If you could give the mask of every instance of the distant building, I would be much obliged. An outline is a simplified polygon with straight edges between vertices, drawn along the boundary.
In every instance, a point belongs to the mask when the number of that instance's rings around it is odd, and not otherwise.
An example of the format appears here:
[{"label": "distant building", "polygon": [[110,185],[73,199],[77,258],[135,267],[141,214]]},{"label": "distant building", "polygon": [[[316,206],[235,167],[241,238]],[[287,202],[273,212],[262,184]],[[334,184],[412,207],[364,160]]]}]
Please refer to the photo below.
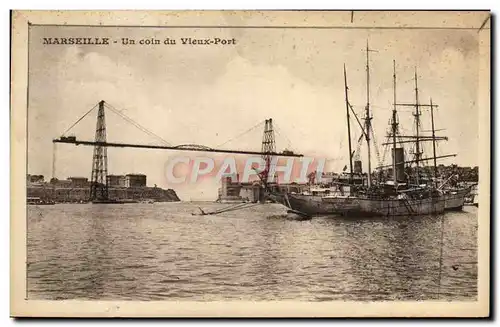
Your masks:
[{"label": "distant building", "polygon": [[55,187],[62,188],[72,188],[72,182],[69,180],[61,180],[53,179],[52,181],[51,179],[51,184],[55,186]]},{"label": "distant building", "polygon": [[[229,202],[233,201],[237,202],[241,201],[248,202],[256,202],[260,201],[264,194],[264,190],[259,182],[254,182],[242,183],[238,181],[238,175],[231,175],[229,176],[222,177],[221,186],[218,191],[218,201],[225,202]],[[287,184],[269,183],[268,188],[274,192],[287,192],[300,193],[309,186],[306,184],[299,184],[295,183]]]},{"label": "distant building", "polygon": [[280,193],[285,193],[283,192],[292,193],[301,193],[306,190],[310,188],[308,184],[303,184],[293,183],[295,182],[287,184],[281,183],[283,184],[273,183],[268,185],[268,188],[275,192]]},{"label": "distant building", "polygon": [[145,187],[146,185],[146,175],[142,174],[127,174],[125,177],[125,181],[126,187]]},{"label": "distant building", "polygon": [[89,186],[88,178],[82,177],[68,177],[67,180],[69,180],[71,184],[71,187],[78,188],[84,188]]},{"label": "distant building", "polygon": [[218,191],[218,200],[223,202],[226,201],[241,201],[258,202],[260,195],[260,185],[257,183],[241,183],[232,180],[231,176],[227,176],[222,178],[221,183],[221,187]]},{"label": "distant building", "polygon": [[30,183],[43,183],[44,181],[44,176],[42,175],[35,175],[27,174],[27,182]]},{"label": "distant building", "polygon": [[111,187],[127,187],[126,176],[124,175],[109,175],[107,176],[108,186]]},{"label": "distant building", "polygon": [[253,202],[258,202],[260,198],[261,190],[259,183],[255,182],[257,183],[243,183],[240,190],[239,194],[240,198],[244,201]]}]

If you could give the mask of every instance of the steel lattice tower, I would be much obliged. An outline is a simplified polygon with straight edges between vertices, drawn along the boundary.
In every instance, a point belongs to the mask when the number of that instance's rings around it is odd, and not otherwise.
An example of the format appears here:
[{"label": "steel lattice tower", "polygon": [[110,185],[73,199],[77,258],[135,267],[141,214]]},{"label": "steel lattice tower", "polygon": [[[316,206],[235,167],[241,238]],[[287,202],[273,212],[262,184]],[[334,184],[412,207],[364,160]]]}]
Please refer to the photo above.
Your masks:
[{"label": "steel lattice tower", "polygon": [[265,170],[261,173],[262,179],[265,183],[269,182],[268,179],[271,164],[272,160],[272,154],[277,152],[276,151],[275,136],[272,121],[272,119],[266,119],[265,122],[265,127],[263,136],[261,152],[263,153],[262,157],[265,162]]},{"label": "steel lattice tower", "polygon": [[[102,145],[96,144],[94,147],[93,158],[91,182],[90,197],[90,201],[101,200],[108,200],[107,162],[107,147]],[[105,119],[104,102],[102,99],[99,103],[98,115],[96,127],[95,142],[98,143],[106,143],[106,128]]]}]

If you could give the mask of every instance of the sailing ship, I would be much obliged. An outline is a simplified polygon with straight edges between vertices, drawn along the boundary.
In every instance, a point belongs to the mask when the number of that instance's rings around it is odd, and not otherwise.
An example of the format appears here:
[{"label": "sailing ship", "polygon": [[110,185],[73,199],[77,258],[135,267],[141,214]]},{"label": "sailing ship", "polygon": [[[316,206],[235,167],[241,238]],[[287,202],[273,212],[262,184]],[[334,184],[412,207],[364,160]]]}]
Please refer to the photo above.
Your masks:
[{"label": "sailing ship", "polygon": [[[448,204],[450,208],[460,206],[460,194],[446,193],[437,186],[437,172],[436,159],[455,155],[436,156],[436,141],[447,139],[443,137],[436,137],[435,132],[433,111],[435,106],[432,102],[428,105],[419,103],[417,74],[415,69],[415,104],[398,104],[396,100],[396,67],[394,62],[393,86],[394,94],[390,137],[393,141],[384,145],[392,145],[392,179],[375,185],[372,179],[370,137],[373,133],[371,124],[369,83],[369,60],[368,55],[370,51],[368,44],[366,50],[367,56],[367,103],[365,109],[366,114],[364,127],[359,121],[348,99],[346,73],[344,69],[349,146],[349,161],[351,177],[353,172],[350,128],[349,121],[349,109],[353,112],[359,124],[367,145],[368,170],[366,187],[356,187],[352,185],[348,185],[349,192],[345,195],[339,194],[320,195],[300,194],[287,194],[287,200],[286,205],[293,210],[304,212],[308,214],[342,214],[350,216],[406,216],[439,214],[444,212]],[[416,135],[406,136],[400,135],[398,129],[397,106],[410,106],[415,107],[415,125]],[[422,106],[430,107],[431,111],[432,131],[432,136],[419,135],[421,110]],[[421,183],[419,167],[421,163],[433,159],[434,165],[434,177],[432,183]],[[420,142],[433,141],[433,158],[422,158],[423,153]],[[415,143],[414,159],[410,161],[405,161],[403,143]],[[406,168],[411,168],[412,173],[411,177],[406,173]],[[415,163],[415,167],[410,166]]]},{"label": "sailing ship", "polygon": [[[434,162],[434,180],[436,180],[436,157],[435,146],[436,140],[433,116],[433,105],[431,100],[432,137],[420,136],[420,107],[425,105],[419,104],[417,74],[415,70],[415,104],[408,104],[415,107],[415,127],[416,135],[404,136],[399,133],[398,128],[399,124],[397,110],[398,105],[409,105],[407,104],[398,104],[396,100],[396,72],[394,60],[393,87],[393,105],[390,137],[392,142],[384,143],[392,147],[392,179],[384,182],[380,181],[378,185],[373,185],[369,174],[369,185],[367,190],[359,195],[357,200],[358,206],[356,211],[349,214],[365,216],[408,216],[438,214],[445,211],[445,198],[434,184],[423,184],[420,179],[420,163],[431,158],[422,158],[423,153],[420,142],[427,141],[433,141],[434,154],[432,158]],[[408,162],[404,158],[404,143],[415,143],[414,159]],[[371,124],[367,124],[365,133],[368,137],[371,131]],[[414,176],[409,176],[407,167],[412,169]],[[372,118],[368,112],[365,121],[370,121]],[[368,153],[369,166],[370,168],[370,153]],[[369,100],[366,105],[369,107]],[[412,162],[415,166],[411,167]],[[405,167],[407,163],[411,164]]]},{"label": "sailing ship", "polygon": [[332,182],[327,189],[312,189],[301,194],[286,194],[286,202],[281,202],[291,209],[297,211],[310,215],[329,215],[333,214],[348,215],[353,212],[357,212],[359,205],[357,191],[363,184],[364,179],[361,172],[361,161],[356,161],[356,172],[353,168],[353,163],[352,159],[353,155],[352,148],[350,118],[350,111],[353,110],[349,102],[348,97],[347,77],[345,65],[344,66],[345,98],[346,106],[347,130],[348,136],[349,166],[349,170],[347,183]]}]

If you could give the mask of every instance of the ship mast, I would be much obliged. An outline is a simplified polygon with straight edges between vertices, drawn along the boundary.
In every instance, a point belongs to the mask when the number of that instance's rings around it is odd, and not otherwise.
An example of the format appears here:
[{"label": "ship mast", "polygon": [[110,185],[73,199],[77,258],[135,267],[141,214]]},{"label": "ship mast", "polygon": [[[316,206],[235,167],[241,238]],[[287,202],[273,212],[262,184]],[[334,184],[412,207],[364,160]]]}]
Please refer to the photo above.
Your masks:
[{"label": "ship mast", "polygon": [[432,97],[430,100],[431,118],[433,147],[433,154],[434,174],[434,180],[436,188],[437,186],[437,166],[436,159],[437,161],[436,152],[436,139],[435,135],[434,116],[434,108],[432,100]]},{"label": "ship mast", "polygon": [[397,184],[396,161],[396,141],[397,123],[396,90],[396,71],[395,60],[393,60],[393,102],[392,125],[392,130],[393,152],[393,161],[392,159],[393,177],[394,187],[397,188]]},{"label": "ship mast", "polygon": [[370,117],[370,81],[369,58],[369,52],[374,50],[370,50],[368,44],[367,40],[366,49],[366,76],[367,80],[366,95],[366,108],[365,123],[366,131],[365,136],[367,144],[368,158],[368,187],[370,188],[372,183],[371,172],[371,148],[370,141],[371,125],[371,121],[372,117]]},{"label": "ship mast", "polygon": [[420,116],[418,92],[417,71],[416,66],[415,69],[415,100],[416,98],[415,107],[415,115],[414,113],[415,118],[416,136],[415,140],[416,146],[415,160],[416,166],[415,170],[416,172],[416,182],[417,186],[420,185],[419,170],[420,154],[421,156],[420,147],[419,133],[420,121]]},{"label": "ship mast", "polygon": [[347,117],[347,127],[348,135],[349,155],[349,159],[350,175],[349,180],[351,183],[352,179],[353,172],[352,153],[351,135],[350,126],[350,118],[349,109],[348,90],[345,63],[344,65],[344,72],[345,92],[346,111]]}]

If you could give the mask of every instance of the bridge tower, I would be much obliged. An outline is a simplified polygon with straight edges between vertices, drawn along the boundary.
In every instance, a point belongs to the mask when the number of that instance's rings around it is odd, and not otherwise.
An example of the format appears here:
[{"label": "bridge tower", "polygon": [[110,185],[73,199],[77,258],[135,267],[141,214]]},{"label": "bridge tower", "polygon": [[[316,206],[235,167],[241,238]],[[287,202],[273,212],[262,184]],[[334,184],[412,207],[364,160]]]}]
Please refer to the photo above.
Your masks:
[{"label": "bridge tower", "polygon": [[[94,147],[92,169],[90,192],[90,201],[105,201],[109,199],[108,194],[107,167],[107,147],[99,144],[95,144]],[[98,114],[96,127],[95,140],[96,143],[106,142],[106,129],[104,105],[104,100],[99,102]]]},{"label": "bridge tower", "polygon": [[272,153],[276,153],[275,136],[273,126],[272,119],[265,119],[265,125],[262,143],[262,149],[261,147],[262,157],[265,162],[265,169],[261,174],[261,178],[265,183],[269,183],[268,178],[271,164],[272,160]]}]

